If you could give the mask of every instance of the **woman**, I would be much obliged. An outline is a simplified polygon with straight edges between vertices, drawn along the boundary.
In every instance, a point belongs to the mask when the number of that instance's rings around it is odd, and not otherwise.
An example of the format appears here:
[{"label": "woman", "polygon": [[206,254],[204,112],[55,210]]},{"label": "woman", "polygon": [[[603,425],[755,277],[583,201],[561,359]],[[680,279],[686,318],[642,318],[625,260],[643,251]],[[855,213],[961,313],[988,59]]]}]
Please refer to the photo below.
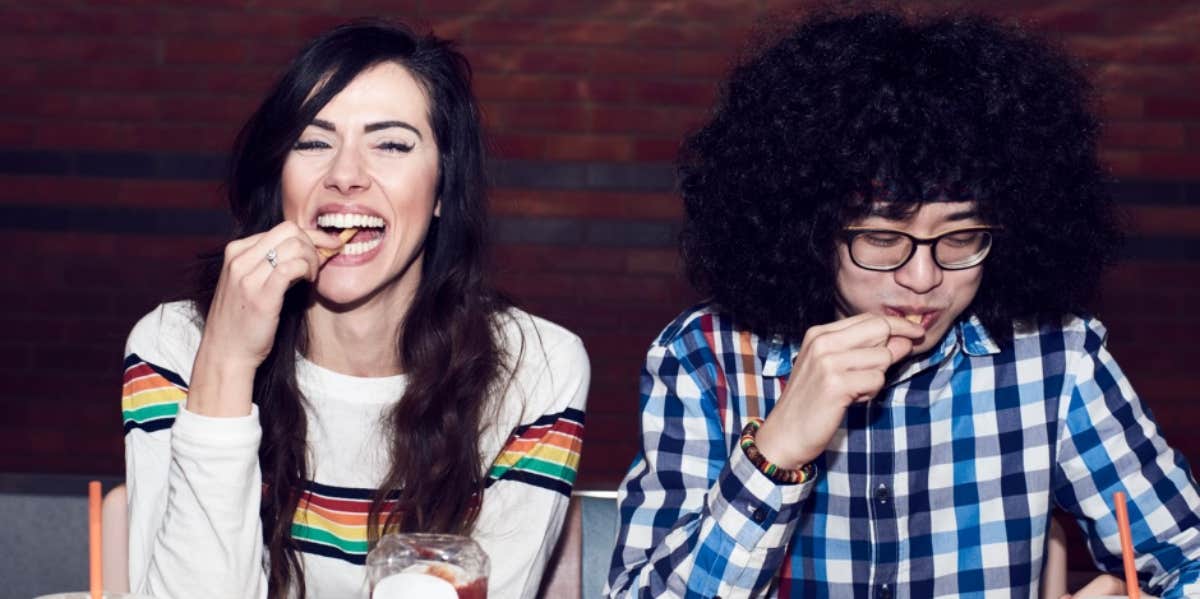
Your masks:
[{"label": "woman", "polygon": [[133,590],[161,597],[365,597],[364,554],[382,530],[445,532],[472,535],[491,557],[490,597],[532,597],[560,529],[578,461],[589,369],[583,346],[571,332],[508,305],[486,282],[483,154],[478,110],[471,92],[469,65],[447,42],[381,22],[356,22],[321,35],[302,51],[242,130],[233,152],[227,189],[236,225],[235,238],[209,265],[193,300],[162,305],[137,324],[128,340],[123,404],[130,503],[130,579]]}]

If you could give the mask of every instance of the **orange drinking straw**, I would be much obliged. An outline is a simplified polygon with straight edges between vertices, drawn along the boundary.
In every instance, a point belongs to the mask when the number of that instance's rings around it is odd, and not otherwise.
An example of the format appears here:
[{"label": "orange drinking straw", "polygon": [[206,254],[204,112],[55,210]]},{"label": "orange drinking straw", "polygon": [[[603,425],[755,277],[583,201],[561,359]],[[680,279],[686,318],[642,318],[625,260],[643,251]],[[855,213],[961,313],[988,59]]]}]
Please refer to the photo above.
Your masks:
[{"label": "orange drinking straw", "polygon": [[101,483],[97,481],[90,481],[88,487],[89,547],[89,573],[90,595],[91,599],[102,599],[101,538]]},{"label": "orange drinking straw", "polygon": [[1118,491],[1113,494],[1113,499],[1117,520],[1123,560],[1128,599],[1140,599],[1140,590],[1135,566],[1130,527],[1125,492]]}]

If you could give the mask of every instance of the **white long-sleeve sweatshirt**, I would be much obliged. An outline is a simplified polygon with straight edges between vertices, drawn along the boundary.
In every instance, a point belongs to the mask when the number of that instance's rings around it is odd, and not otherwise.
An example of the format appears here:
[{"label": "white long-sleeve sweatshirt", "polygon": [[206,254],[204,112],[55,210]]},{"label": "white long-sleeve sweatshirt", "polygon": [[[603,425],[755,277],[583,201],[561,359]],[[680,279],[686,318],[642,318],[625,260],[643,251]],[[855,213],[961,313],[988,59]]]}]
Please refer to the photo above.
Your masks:
[{"label": "white long-sleeve sweatshirt", "polygon": [[[257,454],[262,435],[256,405],[248,417],[210,418],[187,411],[185,403],[192,366],[202,333],[201,321],[191,303],[177,302],[161,305],[136,324],[127,343],[122,407],[125,432],[127,481],[129,496],[129,561],[131,590],[164,599],[265,598],[267,589],[260,509],[263,483]],[[588,358],[578,337],[559,326],[513,308],[503,315],[503,344],[514,379],[498,402],[479,441],[487,483],[473,537],[490,557],[489,598],[533,598],[561,528],[577,467],[583,432],[583,413],[590,375]],[[297,380],[307,403],[309,479],[291,531],[300,546],[308,599],[366,597],[366,515],[372,492],[383,479],[388,463],[382,417],[404,392],[406,376],[363,378],[336,373],[297,357]]]}]

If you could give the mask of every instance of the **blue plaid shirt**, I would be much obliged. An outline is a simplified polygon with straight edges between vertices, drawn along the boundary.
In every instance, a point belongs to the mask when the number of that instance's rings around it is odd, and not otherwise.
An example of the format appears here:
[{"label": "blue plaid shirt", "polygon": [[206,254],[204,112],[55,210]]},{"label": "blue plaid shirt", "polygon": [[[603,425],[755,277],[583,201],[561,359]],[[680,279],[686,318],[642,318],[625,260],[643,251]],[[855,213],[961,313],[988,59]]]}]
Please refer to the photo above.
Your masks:
[{"label": "blue plaid shirt", "polygon": [[686,312],[666,328],[650,348],[641,380],[642,450],[622,484],[619,496],[620,528],[606,592],[613,597],[923,597],[957,595],[984,597],[1037,596],[1050,513],[1056,505],[1078,518],[1098,566],[1110,572],[1121,572],[1120,546],[1112,505],[1113,491],[1126,491],[1141,585],[1164,597],[1200,596],[1200,496],[1185,459],[1165,443],[1149,413],[1104,346],[1106,331],[1097,320],[1069,317],[1061,325],[1016,331],[1013,343],[999,348],[976,318],[962,319],[930,354],[897,366],[876,400],[853,406],[817,464],[818,477],[801,485],[777,485],[756,470],[736,443],[746,418],[768,415],[786,382],[798,346],[781,338],[764,339],[733,327],[729,319],[704,304]]}]

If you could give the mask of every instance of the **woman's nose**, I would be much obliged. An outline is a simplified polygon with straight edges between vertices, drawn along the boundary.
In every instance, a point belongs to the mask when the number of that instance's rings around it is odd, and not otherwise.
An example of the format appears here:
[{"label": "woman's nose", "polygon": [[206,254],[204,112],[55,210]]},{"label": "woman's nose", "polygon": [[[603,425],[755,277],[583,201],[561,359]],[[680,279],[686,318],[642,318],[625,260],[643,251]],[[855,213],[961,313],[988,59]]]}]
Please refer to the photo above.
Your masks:
[{"label": "woman's nose", "polygon": [[349,194],[366,189],[370,186],[370,179],[367,175],[360,153],[351,147],[342,147],[338,152],[325,178],[325,187],[338,190],[341,194]]}]

